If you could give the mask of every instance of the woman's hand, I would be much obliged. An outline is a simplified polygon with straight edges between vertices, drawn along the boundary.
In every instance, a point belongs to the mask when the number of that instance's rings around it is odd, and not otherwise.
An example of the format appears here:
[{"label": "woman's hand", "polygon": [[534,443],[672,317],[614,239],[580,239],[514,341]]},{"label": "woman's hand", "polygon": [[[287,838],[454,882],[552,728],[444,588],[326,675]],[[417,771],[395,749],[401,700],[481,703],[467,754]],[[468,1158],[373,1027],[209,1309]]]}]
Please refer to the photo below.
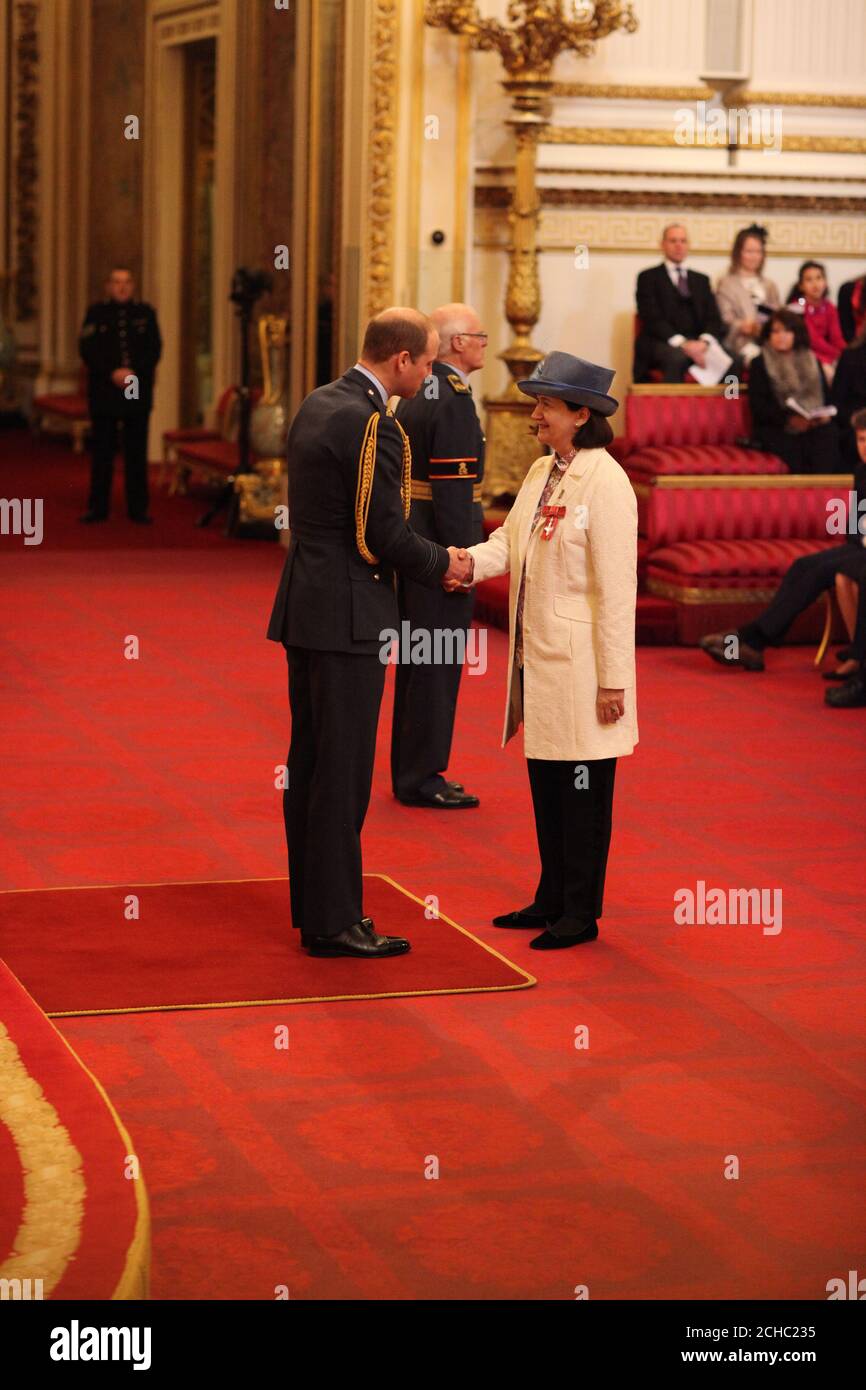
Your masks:
[{"label": "woman's hand", "polygon": [[602,724],[613,724],[624,715],[624,690],[620,689],[598,688],[596,703],[597,717]]},{"label": "woman's hand", "polygon": [[788,432],[797,433],[802,433],[809,429],[812,423],[809,419],[792,412],[788,417],[788,420],[785,428]]}]

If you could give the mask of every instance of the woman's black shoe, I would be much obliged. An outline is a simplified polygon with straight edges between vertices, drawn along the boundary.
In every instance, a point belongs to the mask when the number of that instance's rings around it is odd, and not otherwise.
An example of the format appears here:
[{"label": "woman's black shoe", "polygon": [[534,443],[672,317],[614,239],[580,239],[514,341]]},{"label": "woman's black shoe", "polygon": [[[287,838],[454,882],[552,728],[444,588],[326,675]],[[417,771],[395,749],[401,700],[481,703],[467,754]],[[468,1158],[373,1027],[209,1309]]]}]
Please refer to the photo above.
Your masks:
[{"label": "woman's black shoe", "polygon": [[536,929],[547,925],[549,919],[545,916],[536,912],[531,908],[527,908],[500,915],[491,920],[496,927],[511,928],[525,928]]}]

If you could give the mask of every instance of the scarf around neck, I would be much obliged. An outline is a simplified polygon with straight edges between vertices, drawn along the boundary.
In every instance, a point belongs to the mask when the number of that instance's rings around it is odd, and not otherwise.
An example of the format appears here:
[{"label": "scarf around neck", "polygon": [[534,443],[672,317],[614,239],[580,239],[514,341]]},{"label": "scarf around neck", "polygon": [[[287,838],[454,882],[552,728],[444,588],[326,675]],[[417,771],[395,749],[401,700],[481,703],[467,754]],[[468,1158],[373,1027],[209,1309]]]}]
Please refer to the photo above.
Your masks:
[{"label": "scarf around neck", "polygon": [[778,404],[783,407],[788,397],[793,396],[804,410],[810,411],[822,407],[824,399],[820,367],[816,358],[809,348],[795,348],[787,353],[779,353],[767,343],[763,349],[762,356],[772,388]]}]

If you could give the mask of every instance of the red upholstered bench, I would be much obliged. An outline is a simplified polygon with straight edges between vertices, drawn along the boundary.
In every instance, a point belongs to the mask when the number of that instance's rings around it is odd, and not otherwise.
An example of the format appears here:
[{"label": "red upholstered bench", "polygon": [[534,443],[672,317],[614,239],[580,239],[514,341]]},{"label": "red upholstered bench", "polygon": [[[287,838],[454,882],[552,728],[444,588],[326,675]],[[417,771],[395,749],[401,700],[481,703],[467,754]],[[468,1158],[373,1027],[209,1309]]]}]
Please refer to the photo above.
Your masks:
[{"label": "red upholstered bench", "polygon": [[[822,478],[790,475],[758,478],[674,478],[662,480],[651,519],[650,553],[647,563],[647,589],[651,594],[671,600],[676,604],[678,640],[692,645],[707,631],[737,627],[767,604],[789,566],[799,557],[839,543],[839,537],[827,534],[828,501],[846,497],[852,482],[850,475],[828,475]],[[825,614],[815,604],[790,632],[790,640],[811,640],[820,635]]]},{"label": "red upholstered bench", "polygon": [[746,393],[742,390],[736,398],[727,398],[724,386],[634,386],[626,399],[626,436],[630,446],[621,461],[633,484],[638,500],[640,534],[651,536],[654,531],[653,512],[657,504],[656,489],[661,480],[677,477],[773,475],[787,475],[787,467],[776,455],[741,445],[737,441],[750,435],[751,423]]},{"label": "red upholstered bench", "polygon": [[[175,464],[169,493],[185,492],[190,474],[199,474],[207,484],[223,485],[236,468],[239,458],[237,441],[239,394],[237,387],[231,386],[223,392],[217,404],[215,427],[183,427],[165,431],[163,435],[163,463],[161,482],[169,466]],[[251,388],[251,400],[254,405],[261,397],[261,388]]]}]

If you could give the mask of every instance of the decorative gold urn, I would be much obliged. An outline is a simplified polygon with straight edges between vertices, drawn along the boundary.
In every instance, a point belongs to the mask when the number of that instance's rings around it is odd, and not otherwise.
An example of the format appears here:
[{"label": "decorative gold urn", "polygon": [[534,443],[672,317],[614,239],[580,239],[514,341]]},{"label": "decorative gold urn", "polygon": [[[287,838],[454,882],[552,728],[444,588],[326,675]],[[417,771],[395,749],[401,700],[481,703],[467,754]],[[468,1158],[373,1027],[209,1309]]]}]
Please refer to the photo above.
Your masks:
[{"label": "decorative gold urn", "polygon": [[257,323],[262,365],[263,392],[252,411],[250,422],[250,446],[255,459],[252,472],[235,475],[234,485],[238,498],[238,520],[240,524],[274,523],[275,508],[281,504],[281,476],[285,468],[285,449],[289,420],[286,366],[287,318],[264,314]]}]

